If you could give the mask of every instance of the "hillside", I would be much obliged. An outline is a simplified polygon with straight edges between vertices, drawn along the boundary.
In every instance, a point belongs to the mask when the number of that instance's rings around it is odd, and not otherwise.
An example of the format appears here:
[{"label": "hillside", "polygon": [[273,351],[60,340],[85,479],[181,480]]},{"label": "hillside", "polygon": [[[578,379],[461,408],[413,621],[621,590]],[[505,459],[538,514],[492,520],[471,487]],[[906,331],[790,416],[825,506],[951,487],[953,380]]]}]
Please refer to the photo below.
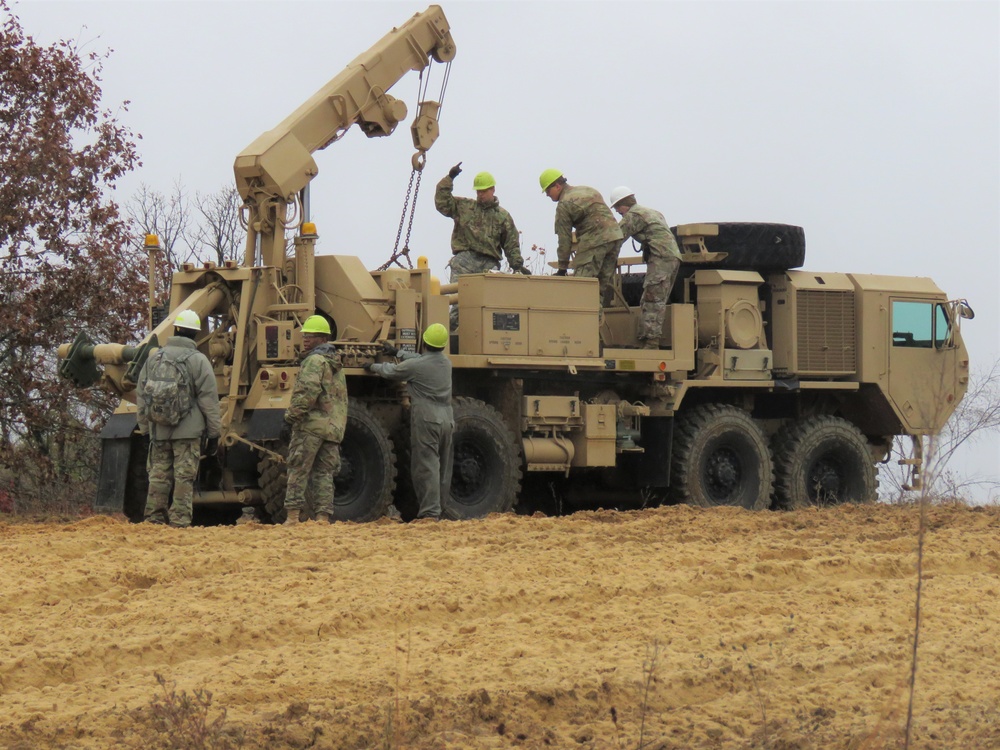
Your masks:
[{"label": "hillside", "polygon": [[[917,508],[876,506],[779,513],[673,507],[629,513],[595,512],[560,518],[502,516],[479,522],[175,529],[132,525],[104,516],[67,524],[0,524],[4,574],[0,589],[0,748],[186,747],[175,720],[198,714],[175,704],[210,690],[208,747],[287,748],[637,748],[641,736],[646,748],[899,748],[905,722],[914,615]],[[1000,618],[1000,508],[946,507],[929,510],[913,748],[1000,748],[1000,643],[994,630]]]}]

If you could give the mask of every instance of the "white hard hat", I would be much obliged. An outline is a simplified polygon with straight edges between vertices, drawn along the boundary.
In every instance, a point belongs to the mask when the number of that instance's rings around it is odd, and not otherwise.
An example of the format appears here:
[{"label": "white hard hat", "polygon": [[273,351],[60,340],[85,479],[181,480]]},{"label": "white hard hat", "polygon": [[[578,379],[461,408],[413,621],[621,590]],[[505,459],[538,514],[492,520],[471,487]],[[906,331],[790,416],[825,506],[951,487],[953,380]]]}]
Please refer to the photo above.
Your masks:
[{"label": "white hard hat", "polygon": [[623,199],[634,195],[634,191],[630,188],[626,186],[618,186],[611,191],[610,198],[610,206],[614,206]]},{"label": "white hard hat", "polygon": [[192,310],[186,309],[178,313],[175,319],[174,327],[195,330],[200,330],[201,326],[199,315]]}]

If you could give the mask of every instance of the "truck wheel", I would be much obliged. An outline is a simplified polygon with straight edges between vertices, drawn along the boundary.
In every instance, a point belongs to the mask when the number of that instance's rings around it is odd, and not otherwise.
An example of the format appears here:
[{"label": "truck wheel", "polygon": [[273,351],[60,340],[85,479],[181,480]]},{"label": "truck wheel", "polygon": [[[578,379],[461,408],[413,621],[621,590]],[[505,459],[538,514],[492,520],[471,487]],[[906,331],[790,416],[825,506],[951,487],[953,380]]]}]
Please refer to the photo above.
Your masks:
[{"label": "truck wheel", "polygon": [[381,518],[392,501],[396,485],[396,460],[393,443],[386,429],[372,414],[363,403],[350,399],[347,424],[341,450],[341,469],[335,480],[335,518],[341,521],[368,522]]},{"label": "truck wheel", "polygon": [[516,435],[510,430],[497,410],[481,401],[469,398],[457,398],[454,405],[455,429],[453,439],[454,462],[450,497],[443,507],[444,516],[454,520],[481,518],[490,513],[510,511],[516,503],[520,487],[521,471],[520,451]]},{"label": "truck wheel", "polygon": [[[283,523],[287,516],[284,506],[284,501],[287,485],[287,476],[285,464],[265,454],[264,458],[257,463],[258,475],[258,483],[262,494],[264,510],[272,522],[278,524]],[[282,455],[287,455],[287,444],[283,442],[273,442],[266,447]]]},{"label": "truck wheel", "polygon": [[[718,268],[763,271],[778,271],[801,267],[805,259],[805,235],[802,227],[784,224],[733,222],[716,223],[720,231],[717,236],[704,237],[706,248],[709,252],[725,252],[729,255],[720,262],[703,265],[699,264],[697,268]],[[672,231],[676,232],[676,227],[672,227]]]},{"label": "truck wheel", "polygon": [[410,430],[410,417],[408,413],[392,434],[397,456],[397,486],[394,500],[394,504],[403,521],[409,522],[417,518],[419,511],[419,500],[413,487],[411,471],[411,459],[412,461]]},{"label": "truck wheel", "polygon": [[709,404],[693,408],[689,413],[678,417],[675,425],[671,487],[674,500],[691,505],[706,507],[728,505],[755,510],[764,509],[770,506],[773,480],[772,459],[766,439],[761,429],[745,411],[729,405]]},{"label": "truck wheel", "polygon": [[791,424],[777,434],[774,441],[776,473],[774,503],[776,508],[793,509],[808,506],[834,505],[847,502],[858,503],[873,501],[876,497],[877,483],[875,467],[866,439],[854,425],[843,419],[826,415],[805,419]]}]

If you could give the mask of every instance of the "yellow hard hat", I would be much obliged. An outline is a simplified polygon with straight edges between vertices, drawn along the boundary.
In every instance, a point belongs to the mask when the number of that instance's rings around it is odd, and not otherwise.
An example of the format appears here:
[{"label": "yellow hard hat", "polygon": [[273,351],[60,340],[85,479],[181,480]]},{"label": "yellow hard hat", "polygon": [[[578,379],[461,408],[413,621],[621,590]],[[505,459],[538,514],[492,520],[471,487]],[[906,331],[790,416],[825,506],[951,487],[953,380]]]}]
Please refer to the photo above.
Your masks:
[{"label": "yellow hard hat", "polygon": [[188,329],[197,331],[201,329],[201,323],[200,318],[197,313],[190,309],[186,309],[179,312],[176,317],[174,323],[175,327]]},{"label": "yellow hard hat", "polygon": [[439,323],[428,326],[423,335],[423,340],[426,345],[440,349],[444,349],[447,345],[449,340],[449,334],[445,326]]},{"label": "yellow hard hat", "polygon": [[480,191],[495,187],[496,183],[495,179],[491,173],[487,172],[479,172],[474,179],[473,186],[476,191]]},{"label": "yellow hard hat", "polygon": [[331,330],[329,322],[323,316],[317,315],[313,315],[306,319],[302,327],[302,334],[310,333],[331,335]]},{"label": "yellow hard hat", "polygon": [[563,175],[561,171],[550,167],[542,172],[539,179],[540,185],[543,192],[547,191],[550,186]]}]

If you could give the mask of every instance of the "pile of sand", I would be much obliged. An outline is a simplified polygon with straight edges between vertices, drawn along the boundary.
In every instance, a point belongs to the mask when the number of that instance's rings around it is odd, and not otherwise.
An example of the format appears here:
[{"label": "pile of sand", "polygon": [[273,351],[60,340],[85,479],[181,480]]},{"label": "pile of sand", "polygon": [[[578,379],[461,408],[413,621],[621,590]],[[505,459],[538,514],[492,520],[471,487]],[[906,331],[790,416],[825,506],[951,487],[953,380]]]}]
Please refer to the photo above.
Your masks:
[{"label": "pile of sand", "polygon": [[[906,717],[914,622],[917,508],[870,506],[781,513],[675,507],[630,513],[600,512],[557,518],[501,516],[479,522],[171,529],[96,517],[72,524],[0,525],[4,575],[0,585],[0,748],[212,747],[287,748],[638,748],[793,748],[898,748]],[[912,748],[1000,748],[1000,646],[994,630],[1000,617],[1000,508],[939,507],[929,510]]]}]

